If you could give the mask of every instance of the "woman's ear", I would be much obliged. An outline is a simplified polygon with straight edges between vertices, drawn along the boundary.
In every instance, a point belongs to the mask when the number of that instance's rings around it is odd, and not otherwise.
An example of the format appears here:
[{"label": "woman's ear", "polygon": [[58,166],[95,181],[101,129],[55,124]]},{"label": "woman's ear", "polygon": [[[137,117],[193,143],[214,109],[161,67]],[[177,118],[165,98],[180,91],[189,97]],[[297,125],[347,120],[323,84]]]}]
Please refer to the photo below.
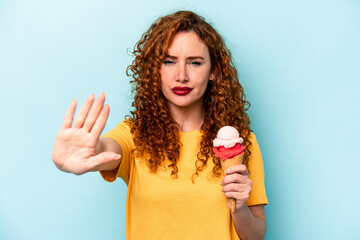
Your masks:
[{"label": "woman's ear", "polygon": [[218,71],[216,67],[212,66],[210,71],[209,80],[210,81],[212,81],[216,79],[217,73]]}]

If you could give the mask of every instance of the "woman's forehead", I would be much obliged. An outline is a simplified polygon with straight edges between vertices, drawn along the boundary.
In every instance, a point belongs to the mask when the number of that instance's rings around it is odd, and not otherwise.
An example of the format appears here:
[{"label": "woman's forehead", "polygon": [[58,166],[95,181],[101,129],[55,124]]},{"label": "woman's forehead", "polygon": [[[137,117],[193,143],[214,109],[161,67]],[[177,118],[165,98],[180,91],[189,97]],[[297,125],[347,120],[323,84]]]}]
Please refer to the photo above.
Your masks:
[{"label": "woman's forehead", "polygon": [[173,56],[185,55],[190,56],[200,56],[205,57],[209,56],[209,53],[208,48],[201,40],[198,36],[197,34],[192,31],[187,31],[189,32],[180,32],[175,35],[172,41],[168,50],[168,55]]}]

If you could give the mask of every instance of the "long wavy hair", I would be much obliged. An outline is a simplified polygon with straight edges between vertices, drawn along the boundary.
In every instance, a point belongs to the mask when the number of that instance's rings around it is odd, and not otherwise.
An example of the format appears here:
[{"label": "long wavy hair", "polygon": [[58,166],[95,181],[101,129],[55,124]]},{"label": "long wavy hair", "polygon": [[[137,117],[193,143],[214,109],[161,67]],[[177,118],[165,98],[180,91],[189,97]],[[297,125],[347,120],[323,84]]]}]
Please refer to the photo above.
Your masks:
[{"label": "long wavy hair", "polygon": [[215,166],[212,170],[213,175],[217,177],[221,176],[221,167],[219,158],[215,157],[212,148],[212,142],[220,128],[226,125],[230,125],[236,128],[244,140],[246,147],[243,164],[248,165],[249,155],[251,154],[249,150],[250,122],[249,117],[246,111],[250,106],[249,102],[245,100],[244,90],[238,79],[238,74],[232,60],[230,52],[219,33],[201,17],[190,11],[179,11],[160,18],[144,33],[139,41],[135,46],[132,53],[135,57],[134,61],[127,68],[127,75],[132,77],[131,83],[133,88],[134,100],[132,107],[131,115],[126,118],[131,127],[135,147],[134,152],[146,157],[146,162],[152,172],[156,172],[161,163],[167,158],[171,162],[168,166],[171,170],[171,176],[177,177],[178,170],[177,163],[180,154],[181,144],[179,140],[179,128],[169,112],[167,101],[161,90],[161,83],[160,68],[162,63],[167,56],[169,48],[175,35],[179,32],[194,32],[208,48],[211,61],[211,72],[216,73],[216,78],[209,82],[203,98],[203,104],[205,115],[204,123],[201,127],[202,136],[200,143],[200,150],[194,163],[194,172],[192,180],[202,171],[211,158]]}]

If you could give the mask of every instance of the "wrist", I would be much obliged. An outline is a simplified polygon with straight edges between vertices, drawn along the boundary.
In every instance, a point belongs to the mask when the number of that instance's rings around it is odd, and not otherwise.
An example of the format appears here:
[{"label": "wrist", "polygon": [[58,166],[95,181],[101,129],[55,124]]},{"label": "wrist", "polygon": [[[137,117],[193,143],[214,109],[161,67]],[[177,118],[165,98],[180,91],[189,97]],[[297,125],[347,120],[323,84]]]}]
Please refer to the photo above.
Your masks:
[{"label": "wrist", "polygon": [[241,215],[245,213],[249,210],[245,202],[244,204],[243,204],[232,213],[235,215]]},{"label": "wrist", "polygon": [[95,148],[95,155],[97,155],[102,152],[103,152],[103,142],[101,138],[100,137]]}]

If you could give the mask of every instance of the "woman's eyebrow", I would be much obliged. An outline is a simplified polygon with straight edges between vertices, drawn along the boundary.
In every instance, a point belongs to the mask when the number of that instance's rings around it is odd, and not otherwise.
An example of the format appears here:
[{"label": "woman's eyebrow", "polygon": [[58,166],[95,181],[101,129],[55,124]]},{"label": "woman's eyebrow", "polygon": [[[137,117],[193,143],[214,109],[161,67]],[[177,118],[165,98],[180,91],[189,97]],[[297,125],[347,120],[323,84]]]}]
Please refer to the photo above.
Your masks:
[{"label": "woman's eyebrow", "polygon": [[[200,56],[191,56],[189,57],[186,58],[190,60],[199,59],[204,60],[204,57]],[[175,59],[179,58],[178,57],[170,55],[169,55],[165,58]]]},{"label": "woman's eyebrow", "polygon": [[169,55],[167,55],[166,58],[175,59],[177,59],[177,57]]},{"label": "woman's eyebrow", "polygon": [[187,58],[190,60],[199,59],[201,60],[204,60],[204,57],[200,56],[192,56]]}]

